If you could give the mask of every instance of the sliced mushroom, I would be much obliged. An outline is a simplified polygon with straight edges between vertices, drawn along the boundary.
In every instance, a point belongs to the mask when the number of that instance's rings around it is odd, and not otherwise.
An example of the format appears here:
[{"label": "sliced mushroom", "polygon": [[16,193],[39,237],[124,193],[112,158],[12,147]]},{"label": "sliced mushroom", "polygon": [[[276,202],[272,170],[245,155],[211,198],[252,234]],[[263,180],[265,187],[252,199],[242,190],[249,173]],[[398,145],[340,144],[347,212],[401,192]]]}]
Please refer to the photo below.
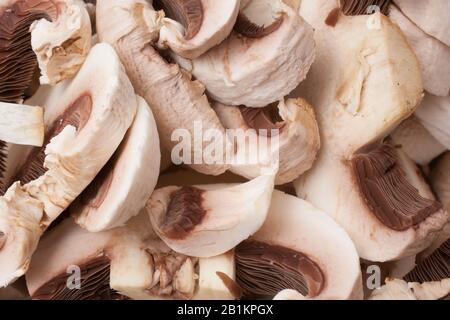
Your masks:
[{"label": "sliced mushroom", "polygon": [[[279,159],[279,170],[276,177],[275,183],[279,185],[291,182],[312,167],[320,146],[320,136],[313,108],[304,99],[283,99],[275,109],[270,106],[263,108],[254,108],[225,106],[217,102],[213,107],[225,128],[232,129],[238,134],[245,133],[242,137],[233,137],[236,144],[237,150],[231,171],[247,178],[252,179],[260,175],[265,165],[275,159]],[[252,159],[253,155],[257,159]]]},{"label": "sliced mushroom", "polygon": [[450,47],[450,21],[448,18],[448,12],[450,12],[450,2],[443,0],[427,0],[423,1],[397,0],[393,0],[394,3],[402,12],[406,16],[423,31],[442,42],[446,45]]},{"label": "sliced mushroom", "polygon": [[[427,34],[420,29],[399,10],[395,6],[391,6],[389,17],[400,27],[417,56],[421,66],[423,77],[425,90],[432,94],[439,96],[447,96],[450,92],[450,64],[447,62],[450,61],[450,47],[441,42],[435,38]],[[436,16],[433,20],[438,21]],[[449,20],[447,18],[443,20]]]},{"label": "sliced mushroom", "polygon": [[138,96],[138,110],[133,123],[117,151],[94,180],[70,207],[70,211],[78,224],[92,232],[96,232],[120,226],[137,214],[144,206],[154,189],[158,178],[160,161],[159,140],[155,122],[149,106],[142,98]]},{"label": "sliced mushroom", "polygon": [[42,107],[34,106],[19,105],[0,102],[0,139],[7,142],[19,144],[38,146],[42,146],[44,138],[44,132],[43,111]]},{"label": "sliced mushroom", "polygon": [[244,296],[255,298],[264,298],[273,297],[283,290],[294,290],[300,299],[362,299],[363,291],[359,259],[355,246],[345,231],[328,216],[305,201],[278,191],[274,191],[267,219],[261,229],[248,240],[238,245],[236,249],[236,266],[237,282],[244,291]]},{"label": "sliced mushroom", "polygon": [[173,250],[186,255],[198,257],[212,257],[223,253],[234,248],[237,244],[246,239],[260,228],[266,218],[274,185],[274,173],[263,175],[246,183],[230,186],[222,185],[210,188],[202,186],[176,187],[168,187],[156,190],[148,202],[146,207],[153,227],[158,236]]},{"label": "sliced mushroom", "polygon": [[446,297],[450,292],[450,279],[438,282],[428,282],[423,284],[415,283],[408,283],[402,280],[396,279],[387,279],[386,283],[387,284],[375,290],[368,300],[437,300]]},{"label": "sliced mushroom", "polygon": [[[211,263],[200,263],[197,259],[178,254],[172,251],[160,241],[152,231],[148,215],[144,212],[129,221],[126,226],[106,231],[91,233],[79,227],[71,219],[67,219],[46,234],[34,256],[29,271],[26,276],[28,290],[34,299],[186,299],[193,298],[197,292],[204,290],[208,292],[211,281],[198,281],[199,278],[204,280],[216,270],[233,277],[229,258],[214,257]],[[76,271],[80,271],[80,287],[71,289],[66,285],[73,282]],[[220,297],[226,297],[224,292]],[[204,265],[206,270],[201,271]]]},{"label": "sliced mushroom", "polygon": [[[148,102],[154,114],[161,140],[162,151],[169,152],[180,142],[171,137],[176,130],[187,131],[192,147],[188,151],[191,160],[188,164],[197,171],[207,174],[217,175],[226,171],[229,167],[223,162],[216,162],[212,164],[204,164],[205,151],[210,142],[205,141],[195,142],[194,137],[200,133],[195,133],[195,126],[198,122],[204,130],[211,130],[217,132],[224,140],[223,156],[232,147],[226,140],[225,131],[216,115],[210,106],[202,84],[197,81],[191,81],[191,76],[174,64],[170,64],[162,58],[156,50],[151,46],[158,36],[158,22],[161,17],[152,8],[147,2],[140,0],[115,1],[103,0],[97,2],[97,26],[100,39],[112,44],[118,53],[137,92]],[[183,162],[178,155],[172,155],[172,161],[178,161]],[[219,158],[225,159],[218,154]],[[194,161],[200,158],[201,161]],[[168,156],[163,154],[163,158]]]},{"label": "sliced mushroom", "polygon": [[251,0],[242,3],[239,16],[233,32],[226,40],[197,59],[187,60],[176,57],[177,62],[204,84],[210,97],[218,102],[228,105],[244,105],[250,107],[263,107],[282,99],[292,91],[306,76],[315,56],[314,49],[313,29],[290,7],[279,0]]},{"label": "sliced mushroom", "polygon": [[443,145],[448,149],[450,149],[450,129],[448,124],[450,120],[450,96],[442,97],[434,96],[430,94],[426,94],[421,106],[416,111],[416,115],[426,129]]},{"label": "sliced mushroom", "polygon": [[[11,200],[10,210],[0,210],[3,221],[1,230],[9,240],[0,252],[0,267],[10,271],[0,273],[0,285],[4,285],[24,272],[31,256],[43,231],[49,226],[88,185],[110,158],[122,140],[135,115],[137,102],[133,89],[117,56],[112,48],[106,44],[99,44],[92,49],[84,65],[59,100],[59,113],[53,120],[53,125],[47,128],[45,146],[32,152],[17,176],[21,184],[17,183],[12,186]],[[31,212],[14,210],[18,206],[31,205],[40,206],[41,212],[33,214],[33,219],[26,218]],[[14,239],[15,234],[24,234],[21,240]],[[20,223],[21,219],[31,220],[28,224]],[[11,251],[15,252],[14,259],[7,253]]]},{"label": "sliced mushroom", "polygon": [[392,140],[394,144],[401,146],[402,150],[415,162],[420,165],[426,165],[428,164],[439,155],[445,152],[446,148],[438,141],[432,135],[421,123],[415,116],[412,116],[400,124],[391,135]]},{"label": "sliced mushroom", "polygon": [[448,151],[437,159],[435,164],[434,164],[430,174],[430,178],[433,189],[436,193],[439,199],[443,205],[447,210],[450,210],[450,152]]},{"label": "sliced mushroom", "polygon": [[371,16],[377,28],[367,28],[367,16],[341,16],[335,27],[317,30],[318,56],[306,80],[294,93],[305,98],[315,106],[322,138],[322,147],[318,159],[312,169],[294,183],[298,195],[333,217],[350,235],[363,259],[381,262],[414,255],[429,246],[438,233],[448,221],[448,215],[437,201],[415,165],[402,151],[383,139],[400,123],[411,115],[422,98],[420,68],[416,59],[400,30],[384,15],[377,13]]},{"label": "sliced mushroom", "polygon": [[189,59],[193,59],[198,57],[210,49],[223,41],[231,32],[238,16],[240,0],[219,1],[215,0],[185,0],[181,1],[169,0],[154,0],[153,5],[164,10],[166,17],[162,20],[162,24],[160,32],[159,45],[164,48],[169,48],[179,55]]},{"label": "sliced mushroom", "polygon": [[89,14],[82,0],[57,0],[55,4],[58,14],[57,19],[50,21],[44,18],[34,22],[30,27],[31,35],[31,44],[38,60],[41,76],[40,80],[41,84],[49,84],[54,85],[65,79],[72,78],[78,71],[85,60],[91,47],[92,33],[91,24]]}]

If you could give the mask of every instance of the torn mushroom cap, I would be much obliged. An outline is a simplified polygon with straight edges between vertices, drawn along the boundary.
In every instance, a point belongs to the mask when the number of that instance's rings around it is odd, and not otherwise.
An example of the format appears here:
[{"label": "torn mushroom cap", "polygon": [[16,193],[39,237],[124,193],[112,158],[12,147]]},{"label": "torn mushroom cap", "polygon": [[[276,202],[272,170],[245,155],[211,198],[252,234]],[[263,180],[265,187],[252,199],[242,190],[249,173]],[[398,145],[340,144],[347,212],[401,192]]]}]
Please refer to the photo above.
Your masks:
[{"label": "torn mushroom cap", "polygon": [[399,279],[387,279],[385,285],[375,290],[369,298],[369,300],[435,300],[444,298],[450,294],[450,279],[446,279],[442,281],[428,282],[421,284],[412,282],[411,284]]},{"label": "torn mushroom cap", "polygon": [[164,9],[166,17],[162,20],[162,24],[160,32],[159,45],[163,47],[168,47],[180,56],[190,59],[196,58],[223,41],[231,32],[236,21],[239,10],[240,1],[236,0],[221,1],[213,0],[185,0],[181,1],[171,0],[154,0],[153,5]]},{"label": "torn mushroom cap", "polygon": [[446,150],[446,148],[434,138],[415,116],[411,116],[399,125],[390,136],[394,144],[401,146],[402,150],[415,162],[420,165],[427,165],[435,158]]},{"label": "torn mushroom cap", "polygon": [[[202,283],[197,281],[199,272],[202,279],[202,265],[196,259],[177,254],[172,251],[159,240],[153,232],[146,212],[130,219],[127,226],[106,231],[91,233],[79,227],[70,218],[64,221],[49,232],[42,241],[33,258],[29,271],[26,276],[28,289],[33,299],[122,299],[126,297],[134,299],[149,299],[192,298]],[[80,267],[81,277],[81,290],[71,290],[66,286],[67,282],[74,271],[74,266]],[[227,259],[213,266],[209,265],[207,274],[215,270],[225,273],[232,277],[230,270],[230,261]]]},{"label": "torn mushroom cap", "polygon": [[[167,63],[151,45],[156,40],[158,33],[157,21],[158,17],[147,2],[138,0],[117,1],[103,0],[97,2],[97,26],[100,39],[112,44],[118,53],[138,94],[142,96],[151,107],[157,124],[162,146],[161,150],[171,152],[175,146],[187,147],[179,154],[172,152],[171,158],[179,164],[185,162],[197,171],[207,174],[218,175],[226,171],[229,166],[222,161],[206,165],[204,158],[210,142],[204,141],[200,144],[193,142],[195,126],[201,126],[200,130],[206,130],[210,129],[223,139],[224,147],[221,154],[218,150],[215,156],[224,160],[232,145],[227,142],[224,129],[211,107],[205,94],[203,85],[197,81],[191,81],[191,75],[181,70],[178,65]],[[145,17],[144,22],[139,16]],[[196,160],[201,155],[201,161]]]},{"label": "torn mushroom cap", "polygon": [[448,124],[450,120],[450,95],[444,97],[440,97],[429,94],[426,94],[422,103],[416,111],[416,116],[427,130],[443,145],[448,149],[450,149],[450,128]]},{"label": "torn mushroom cap", "polygon": [[335,222],[328,216],[305,201],[278,191],[274,191],[267,219],[261,229],[248,240],[238,245],[236,249],[236,265],[237,281],[247,296],[255,298],[265,298],[274,296],[284,289],[296,290],[303,299],[362,299],[362,281],[358,255],[355,247],[347,233]]},{"label": "torn mushroom cap", "polygon": [[34,53],[31,46],[31,35],[29,32],[30,25],[36,20],[43,18],[51,20],[57,19],[58,15],[58,9],[55,1],[46,1],[36,0],[30,1],[18,0],[3,1],[0,5],[0,79],[0,101],[4,102],[17,103],[22,102],[26,96],[26,92],[32,83],[34,74],[38,64]]},{"label": "torn mushroom cap", "polygon": [[393,0],[393,3],[398,7],[400,11],[422,30],[433,37],[444,43],[445,45],[450,46],[450,21],[448,18],[448,12],[450,12],[450,2],[443,0],[425,0],[420,1],[398,0]]},{"label": "torn mushroom cap", "polygon": [[43,114],[44,112],[42,107],[34,106],[20,105],[0,102],[0,139],[7,142],[19,144],[38,146],[42,146],[44,138],[44,127]]},{"label": "torn mushroom cap", "polygon": [[[11,202],[36,201],[44,208],[39,219],[33,220],[33,228],[17,223],[17,219],[27,215],[26,211],[15,214],[7,210],[3,211],[8,228],[17,228],[14,233],[21,233],[20,229],[33,230],[21,241],[15,241],[10,244],[19,252],[26,243],[35,241],[50,223],[55,220],[95,177],[117,148],[124,136],[134,117],[137,103],[133,89],[114,50],[108,44],[99,44],[92,49],[83,67],[60,98],[60,114],[53,120],[53,126],[48,128],[45,146],[34,151],[29,157],[19,174],[19,179],[24,185],[20,187],[23,192],[21,196],[12,197]],[[34,246],[28,246],[19,265],[27,264],[27,260],[34,250]],[[7,265],[16,263],[4,257],[2,251],[1,265]],[[13,274],[23,273],[27,268],[22,268]],[[2,273],[2,277],[9,278],[12,274]]]},{"label": "torn mushroom cap", "polygon": [[447,213],[441,209],[414,164],[398,150],[389,144],[378,143],[400,123],[411,115],[422,98],[422,88],[420,70],[417,60],[400,30],[384,15],[377,13],[370,17],[375,22],[372,28],[367,28],[367,16],[342,16],[334,28],[318,29],[316,33],[318,56],[305,82],[301,84],[294,94],[305,98],[315,107],[322,139],[322,148],[314,167],[295,183],[297,193],[334,218],[344,227],[355,243],[361,258],[372,261],[386,261],[416,254],[430,244],[436,234],[446,223]]},{"label": "torn mushroom cap", "polygon": [[217,186],[217,188],[205,186],[193,187],[167,187],[155,191],[146,206],[153,227],[160,238],[174,251],[191,256],[202,257],[209,257],[221,254],[231,249],[257,231],[263,223],[266,217],[274,184],[274,174],[265,174],[249,182],[232,186]]},{"label": "torn mushroom cap", "polygon": [[30,26],[31,36],[31,44],[38,60],[41,76],[40,80],[41,84],[49,84],[54,85],[65,79],[73,77],[78,71],[85,60],[91,47],[92,35],[92,29],[88,11],[86,9],[84,2],[80,0],[56,0],[56,4],[58,12],[58,17],[54,21],[50,21],[43,19],[36,21]]},{"label": "torn mushroom cap", "polygon": [[[251,179],[260,175],[265,162],[269,163],[274,159],[279,159],[279,170],[275,180],[275,184],[284,184],[292,181],[311,168],[320,147],[320,136],[313,108],[304,99],[289,99],[280,101],[275,109],[270,106],[263,108],[253,108],[226,106],[216,102],[213,107],[225,128],[230,129],[242,129],[249,139],[241,139],[236,136],[237,150],[235,155],[234,164],[231,168],[232,172]],[[278,114],[281,119],[277,121]],[[258,159],[251,158],[256,155]]]},{"label": "torn mushroom cap", "polygon": [[70,211],[79,225],[92,232],[96,232],[123,225],[127,220],[136,215],[144,206],[154,189],[158,178],[160,161],[159,140],[156,124],[149,106],[142,98],[138,96],[138,110],[133,123],[117,151],[92,182],[70,207]]},{"label": "torn mushroom cap", "polygon": [[245,4],[241,3],[241,10],[233,32],[226,40],[197,59],[186,60],[179,57],[175,57],[182,67],[191,72],[200,81],[204,84],[210,97],[218,102],[228,105],[244,105],[250,107],[263,107],[269,104],[282,99],[294,89],[305,77],[314,59],[315,53],[315,46],[313,36],[313,29],[290,7],[279,0],[265,0],[261,1],[251,0]]},{"label": "torn mushroom cap", "polygon": [[420,29],[399,10],[394,6],[392,6],[389,15],[390,19],[400,27],[414,51],[420,63],[422,72],[425,90],[437,96],[447,96],[450,92],[450,64],[447,62],[450,61],[450,47],[441,42],[435,38],[428,35]]}]

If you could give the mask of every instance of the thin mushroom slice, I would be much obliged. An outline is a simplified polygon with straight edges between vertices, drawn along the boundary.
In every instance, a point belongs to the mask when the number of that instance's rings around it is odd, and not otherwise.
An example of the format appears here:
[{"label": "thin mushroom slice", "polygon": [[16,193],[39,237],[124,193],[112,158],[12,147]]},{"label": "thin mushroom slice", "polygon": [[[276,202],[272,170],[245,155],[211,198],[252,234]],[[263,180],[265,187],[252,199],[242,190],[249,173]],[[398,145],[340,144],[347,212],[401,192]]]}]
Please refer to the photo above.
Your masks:
[{"label": "thin mushroom slice", "polygon": [[279,0],[253,0],[240,3],[241,7],[237,22],[232,33],[226,40],[197,59],[187,60],[175,57],[182,67],[190,72],[205,85],[208,95],[213,99],[226,105],[244,105],[250,107],[262,107],[282,99],[294,89],[305,77],[315,57],[315,46],[313,36],[313,29],[290,7]]},{"label": "thin mushroom slice", "polygon": [[260,228],[266,218],[274,185],[274,174],[265,174],[246,183],[232,186],[219,186],[206,190],[204,186],[176,187],[167,187],[155,191],[146,206],[152,225],[159,237],[174,251],[191,256],[200,257],[211,257],[227,252],[254,233]]},{"label": "thin mushroom slice", "polygon": [[313,108],[303,99],[284,99],[278,103],[276,108],[269,106],[265,108],[254,108],[226,106],[216,102],[213,106],[215,111],[226,129],[232,129],[237,133],[246,133],[241,137],[235,137],[237,149],[233,165],[230,170],[234,173],[250,179],[259,176],[264,169],[265,163],[269,163],[275,159],[279,160],[279,169],[275,182],[278,185],[289,183],[311,168],[320,147],[320,136]]},{"label": "thin mushroom slice", "polygon": [[427,165],[434,159],[445,151],[446,147],[441,144],[421,123],[416,116],[411,116],[399,125],[390,136],[394,144],[400,145],[403,151],[416,163],[420,165]]},{"label": "thin mushroom slice", "polygon": [[236,247],[236,268],[237,282],[244,292],[244,296],[255,298],[271,298],[277,295],[282,290],[292,290],[297,293],[299,299],[362,299],[363,289],[359,259],[355,246],[345,231],[328,216],[305,201],[278,191],[274,191],[267,219],[261,229],[248,240],[243,242]]},{"label": "thin mushroom slice", "polygon": [[[1,272],[0,277],[0,284],[7,284],[8,280],[23,273],[42,233],[69,205],[88,185],[110,158],[121,142],[135,115],[137,102],[133,89],[117,56],[112,48],[106,44],[99,44],[92,49],[84,65],[59,100],[59,113],[55,113],[52,123],[47,129],[44,146],[33,151],[16,177],[21,183],[14,184],[12,188],[21,190],[20,194],[11,198],[15,205],[9,210],[1,210],[1,215],[7,232],[1,230],[8,238],[16,233],[25,233],[26,237],[20,241],[10,241],[0,251],[0,268],[8,268],[12,272]],[[25,205],[36,201],[41,207],[40,215],[34,215],[27,225],[16,222],[30,214],[26,211],[15,212],[14,206]],[[13,259],[6,254],[11,250],[21,254]]]},{"label": "thin mushroom slice", "polygon": [[30,106],[13,104],[0,102],[0,139],[10,143],[37,146],[42,146],[44,138],[44,131],[43,108],[38,106]]},{"label": "thin mushroom slice", "polygon": [[427,130],[443,145],[448,149],[450,149],[450,128],[448,124],[450,120],[450,95],[444,97],[440,97],[429,94],[426,94],[421,106],[416,111],[416,116]]},{"label": "thin mushroom slice", "polygon": [[138,96],[138,110],[133,123],[117,151],[88,187],[83,192],[71,206],[70,211],[79,225],[92,232],[96,232],[120,226],[137,214],[144,206],[154,189],[158,178],[160,161],[159,140],[156,124],[149,106],[142,98]]},{"label": "thin mushroom slice", "polygon": [[427,282],[422,284],[413,282],[409,283],[399,279],[387,279],[385,285],[375,290],[369,298],[369,300],[435,300],[444,298],[450,294],[450,279],[439,281]]},{"label": "thin mushroom slice", "polygon": [[[211,260],[188,257],[172,251],[153,233],[147,213],[143,212],[129,221],[126,226],[106,231],[91,233],[75,224],[71,218],[67,219],[46,234],[33,257],[29,271],[26,275],[27,286],[32,299],[64,299],[68,300],[79,299],[193,299],[197,292],[213,293],[222,298],[229,298],[230,294],[218,285],[211,285],[214,281],[206,277],[217,277],[216,272],[222,273],[234,280],[232,255],[215,257]],[[77,273],[80,287],[71,289],[67,284],[75,285]]]},{"label": "thin mushroom slice", "polygon": [[[152,46],[158,35],[158,22],[160,18],[157,13],[146,1],[134,0],[120,1],[103,0],[97,2],[97,26],[100,40],[112,44],[118,53],[138,94],[144,98],[152,109],[157,124],[161,142],[161,150],[171,155],[163,154],[163,158],[168,156],[177,164],[185,164],[202,173],[214,175],[218,175],[226,171],[229,167],[224,161],[213,161],[209,164],[205,160],[210,142],[206,141],[195,142],[193,137],[198,136],[198,131],[207,130],[217,133],[216,137],[222,137],[222,152],[217,151],[216,157],[224,160],[227,152],[231,152],[231,144],[227,141],[224,129],[216,115],[212,109],[204,92],[204,87],[200,82],[191,80],[191,75],[181,70],[178,65],[168,63]],[[181,155],[172,151],[180,143],[188,145]],[[137,17],[142,16],[146,18],[145,23]],[[139,12],[139,15],[133,15],[132,12]],[[122,21],[119,24],[113,21]]]},{"label": "thin mushroom slice", "polygon": [[450,47],[450,21],[448,18],[448,12],[450,12],[450,2],[446,0],[424,0],[420,1],[400,0],[393,0],[393,2],[405,16],[407,16],[412,22],[429,35],[437,39]]},{"label": "thin mushroom slice", "polygon": [[[450,61],[450,47],[441,42],[435,38],[427,34],[420,29],[399,10],[394,6],[392,6],[389,15],[390,19],[399,26],[404,33],[409,43],[413,49],[420,63],[423,76],[424,86],[425,90],[432,94],[439,96],[448,96],[450,92],[450,64],[447,62]],[[432,19],[437,20],[436,17]]]},{"label": "thin mushroom slice", "polygon": [[190,59],[196,58],[223,41],[231,32],[238,16],[240,0],[219,1],[215,0],[184,0],[180,1],[172,0],[154,0],[153,5],[164,10],[166,16],[162,21],[160,36],[158,43],[160,47],[168,47],[180,56]]},{"label": "thin mushroom slice", "polygon": [[448,214],[435,199],[430,189],[414,163],[399,149],[384,139],[398,125],[412,114],[421,101],[423,90],[419,65],[415,56],[398,27],[382,14],[376,13],[369,18],[374,22],[373,28],[367,28],[367,16],[341,16],[338,23],[332,28],[318,29],[316,35],[318,54],[306,81],[302,83],[293,95],[301,96],[315,106],[322,141],[322,148],[312,169],[293,183],[298,195],[333,217],[348,233],[354,242],[361,257],[366,260],[380,262],[399,259],[417,254],[428,246],[447,223]]},{"label": "thin mushroom slice", "polygon": [[84,2],[80,0],[57,0],[56,4],[58,12],[58,17],[54,21],[50,21],[43,19],[36,21],[30,26],[31,36],[31,44],[37,58],[41,72],[41,76],[40,80],[41,84],[49,84],[54,85],[66,79],[71,78],[76,74],[85,60],[91,47],[92,35],[92,29],[88,11],[86,9]]}]

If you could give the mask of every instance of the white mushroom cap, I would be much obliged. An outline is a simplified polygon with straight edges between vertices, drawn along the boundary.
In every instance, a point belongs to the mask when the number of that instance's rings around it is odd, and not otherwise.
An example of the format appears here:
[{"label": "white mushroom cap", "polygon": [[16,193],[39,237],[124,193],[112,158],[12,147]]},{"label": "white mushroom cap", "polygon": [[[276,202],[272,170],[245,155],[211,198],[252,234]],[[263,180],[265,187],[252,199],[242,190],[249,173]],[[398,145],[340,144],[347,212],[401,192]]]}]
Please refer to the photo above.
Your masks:
[{"label": "white mushroom cap", "polygon": [[[245,136],[236,139],[237,149],[230,171],[250,179],[259,176],[267,164],[273,161],[279,161],[279,169],[275,182],[278,186],[292,181],[311,168],[320,147],[320,136],[313,108],[304,99],[283,99],[278,103],[277,112],[282,120],[278,122],[272,120],[264,113],[264,109],[258,109],[242,108],[215,103],[213,107],[225,128],[234,129],[236,134],[242,133],[236,129],[244,130]],[[265,130],[270,137],[265,137],[261,129]],[[278,133],[271,134],[272,129],[276,129]],[[252,159],[254,155],[258,159]]]},{"label": "white mushroom cap", "polygon": [[85,60],[91,47],[92,33],[91,24],[88,12],[83,1],[79,0],[57,0],[56,4],[58,12],[58,18],[54,21],[50,21],[43,19],[34,22],[31,26],[31,42],[33,50],[36,54],[38,60],[42,75],[40,79],[41,84],[49,84],[54,85],[63,80],[74,76],[78,71]]},{"label": "white mushroom cap", "polygon": [[[392,21],[399,25],[408,40],[416,55],[420,63],[422,71],[425,90],[435,95],[441,96],[445,96],[449,95],[450,89],[450,64],[447,62],[450,61],[450,47],[441,42],[435,38],[427,34],[419,28],[412,22],[400,11],[392,5],[389,16]],[[437,20],[436,17],[432,19]]]},{"label": "white mushroom cap", "polygon": [[[262,107],[282,99],[294,89],[305,77],[314,59],[315,44],[313,38],[313,29],[290,7],[280,0],[272,1],[265,0],[261,1],[253,0],[246,5],[241,4],[241,13],[258,24],[277,26],[274,31],[269,34],[258,35],[253,38],[249,38],[235,31],[223,42],[200,57],[191,61],[176,58],[182,67],[189,71],[200,81],[204,84],[209,95],[212,99],[227,105],[244,105],[250,107]],[[266,22],[263,18],[268,16],[274,20],[274,12],[278,20]]]},{"label": "white mushroom cap", "polygon": [[302,0],[300,5],[299,14],[310,24],[316,29],[320,29],[332,27],[333,21],[329,21],[329,17],[334,11],[336,21],[340,14],[340,0]]},{"label": "white mushroom cap", "polygon": [[400,10],[406,16],[423,31],[442,42],[446,45],[450,47],[450,21],[448,18],[448,12],[450,12],[450,2],[446,0],[423,0],[419,1],[403,0],[393,0],[394,3]]},{"label": "white mushroom cap", "polygon": [[191,256],[200,257],[211,257],[227,252],[254,233],[260,228],[266,218],[274,185],[274,174],[266,174],[242,184],[231,186],[217,186],[219,189],[209,186],[207,191],[203,186],[193,187],[167,187],[155,191],[147,204],[147,210],[153,227],[160,238],[174,251]]},{"label": "white mushroom cap", "polygon": [[123,225],[128,219],[138,214],[143,207],[153,191],[158,178],[160,161],[159,140],[156,124],[149,106],[142,98],[138,96],[138,110],[133,123],[116,153],[91,184],[78,198],[69,211],[74,215],[77,223],[91,232],[95,232]]},{"label": "white mushroom cap", "polygon": [[402,150],[415,162],[420,165],[426,165],[447,149],[438,141],[433,136],[421,123],[416,116],[412,116],[400,124],[391,135],[394,144],[401,145]]},{"label": "white mushroom cap", "polygon": [[[196,21],[187,22],[188,26],[183,26],[180,22],[176,21],[171,17],[163,19],[158,44],[163,47],[168,47],[179,55],[189,59],[193,59],[198,57],[210,49],[223,41],[231,32],[239,12],[239,0],[229,0],[225,1],[209,0],[196,0],[180,4],[186,12],[177,12],[177,15],[187,15],[184,19],[188,20],[191,15]],[[169,0],[159,0],[162,4],[170,6],[177,6],[177,1]]]},{"label": "white mushroom cap", "polygon": [[440,97],[429,94],[426,94],[422,103],[416,111],[416,116],[427,130],[443,145],[448,149],[450,149],[450,126],[448,125],[450,120],[450,95],[444,97]]},{"label": "white mushroom cap", "polygon": [[[312,274],[304,273],[303,275],[309,288],[308,299],[362,299],[363,290],[361,272],[358,254],[354,245],[347,233],[334,221],[326,214],[305,201],[275,190],[273,194],[272,201],[266,221],[259,231],[252,236],[250,240],[264,243],[269,245],[290,249],[309,258],[321,271],[324,279],[310,278]],[[258,275],[255,264],[245,277],[249,281],[265,286],[261,276],[251,281],[252,275]],[[275,289],[296,289],[298,288],[280,287],[289,283],[288,279],[284,284],[274,283],[268,277],[266,286]],[[239,281],[239,265],[238,261],[237,272]],[[275,260],[273,264],[284,263]],[[266,265],[262,264],[259,268],[263,269]],[[291,258],[282,256],[287,261]],[[301,273],[309,271],[304,269]],[[236,250],[238,255],[239,246]],[[277,252],[275,247],[273,253]]]}]

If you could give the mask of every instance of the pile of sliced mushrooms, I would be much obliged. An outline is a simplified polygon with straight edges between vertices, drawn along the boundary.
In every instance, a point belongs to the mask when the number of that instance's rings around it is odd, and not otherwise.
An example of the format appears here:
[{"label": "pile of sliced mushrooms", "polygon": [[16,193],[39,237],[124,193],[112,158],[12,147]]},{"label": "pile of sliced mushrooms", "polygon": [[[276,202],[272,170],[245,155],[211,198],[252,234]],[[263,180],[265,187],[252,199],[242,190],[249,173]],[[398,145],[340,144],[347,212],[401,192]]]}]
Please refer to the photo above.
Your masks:
[{"label": "pile of sliced mushrooms", "polygon": [[[346,299],[447,299],[450,292],[450,1],[446,0],[67,0],[0,0],[0,299],[282,299],[295,300]],[[195,122],[225,135],[228,130],[248,130],[278,141],[276,150],[227,141],[219,157],[231,152],[234,158],[227,162],[196,162],[179,164],[172,154],[178,143],[172,133],[180,128],[195,136]],[[208,141],[199,141],[183,156],[197,157],[207,150]],[[244,162],[251,151],[264,155],[264,162]],[[266,134],[275,128],[276,136]]]}]

